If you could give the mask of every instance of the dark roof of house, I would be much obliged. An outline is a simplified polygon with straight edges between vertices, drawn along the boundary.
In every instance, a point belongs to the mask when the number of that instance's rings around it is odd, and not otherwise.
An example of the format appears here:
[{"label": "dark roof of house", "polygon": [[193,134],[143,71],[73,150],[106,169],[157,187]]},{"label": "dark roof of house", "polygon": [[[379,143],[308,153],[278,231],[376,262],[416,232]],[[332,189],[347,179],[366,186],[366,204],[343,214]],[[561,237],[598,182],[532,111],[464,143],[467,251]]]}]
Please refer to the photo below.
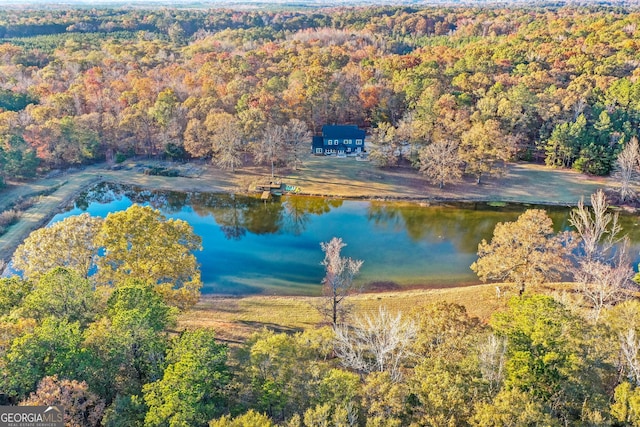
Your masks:
[{"label": "dark roof of house", "polygon": [[360,139],[364,139],[365,135],[365,131],[360,129],[355,125],[324,125],[322,128],[322,134],[324,138],[343,138]]}]

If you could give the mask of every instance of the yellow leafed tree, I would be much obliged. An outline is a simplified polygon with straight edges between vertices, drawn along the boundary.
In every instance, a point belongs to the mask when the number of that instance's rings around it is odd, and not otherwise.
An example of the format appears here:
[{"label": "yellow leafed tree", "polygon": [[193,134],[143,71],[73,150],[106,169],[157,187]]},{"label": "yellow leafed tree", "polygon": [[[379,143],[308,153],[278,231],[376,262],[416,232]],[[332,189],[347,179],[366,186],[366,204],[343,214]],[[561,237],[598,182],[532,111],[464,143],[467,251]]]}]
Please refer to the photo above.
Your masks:
[{"label": "yellow leafed tree", "polygon": [[201,249],[201,238],[194,233],[192,227],[186,222],[181,220],[167,219],[157,209],[135,205],[126,210],[109,214],[105,220],[96,240],[97,245],[103,249],[104,253],[97,261],[96,283],[113,286],[129,278],[135,278],[155,283],[158,291],[169,304],[184,308],[193,305],[198,299],[201,286],[200,274],[196,257],[192,252]]},{"label": "yellow leafed tree", "polygon": [[552,221],[544,210],[530,209],[524,213],[514,222],[497,223],[492,240],[488,242],[483,239],[478,248],[478,260],[471,265],[471,269],[484,281],[493,280],[512,282],[518,286],[521,294],[525,291],[525,285],[536,285],[551,280],[558,280],[566,269],[567,263],[565,255],[568,247],[564,245],[562,237],[554,233]]}]

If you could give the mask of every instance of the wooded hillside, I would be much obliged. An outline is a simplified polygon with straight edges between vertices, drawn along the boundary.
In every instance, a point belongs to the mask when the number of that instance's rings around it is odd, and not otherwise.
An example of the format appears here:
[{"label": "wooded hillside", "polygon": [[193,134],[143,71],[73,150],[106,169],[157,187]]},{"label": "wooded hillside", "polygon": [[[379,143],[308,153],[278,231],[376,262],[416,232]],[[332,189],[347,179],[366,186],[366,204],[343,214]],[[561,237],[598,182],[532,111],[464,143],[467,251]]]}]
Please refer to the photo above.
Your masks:
[{"label": "wooded hillside", "polygon": [[[371,7],[305,11],[157,10],[94,10],[0,11],[0,92],[0,143],[4,177],[30,177],[38,164],[43,170],[103,160],[119,160],[135,154],[185,158],[210,158],[222,167],[242,166],[247,151],[263,159],[275,132],[284,132],[283,142],[307,149],[308,140],[289,135],[301,125],[315,134],[324,123],[353,123],[368,129],[380,146],[379,164],[396,165],[402,152],[414,162],[420,147],[439,142],[462,145],[466,153],[504,151],[509,157],[574,168],[592,174],[609,174],[618,151],[636,134],[640,122],[639,43],[638,32],[639,12],[620,8],[520,8],[506,9]],[[292,162],[291,147],[275,147],[276,162]],[[501,147],[486,147],[486,139],[503,141]],[[409,142],[414,150],[396,149]],[[480,173],[471,166],[467,173]],[[473,156],[462,159],[473,164]]]}]

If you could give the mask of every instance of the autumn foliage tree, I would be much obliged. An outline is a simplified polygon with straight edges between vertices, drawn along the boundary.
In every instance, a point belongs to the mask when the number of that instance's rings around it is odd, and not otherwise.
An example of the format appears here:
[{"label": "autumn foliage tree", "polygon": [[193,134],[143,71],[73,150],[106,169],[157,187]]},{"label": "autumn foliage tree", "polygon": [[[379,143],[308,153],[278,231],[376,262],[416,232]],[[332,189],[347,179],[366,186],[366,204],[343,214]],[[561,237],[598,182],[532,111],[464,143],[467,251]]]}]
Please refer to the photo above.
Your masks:
[{"label": "autumn foliage tree", "polygon": [[158,291],[171,304],[183,308],[193,305],[199,297],[199,290],[201,286],[200,273],[195,255],[191,252],[201,249],[201,238],[193,233],[192,227],[183,220],[168,219],[155,209],[138,205],[134,205],[124,211],[109,213],[96,239],[96,244],[105,251],[97,261],[98,269],[96,280],[99,284],[114,286],[130,278],[134,278],[155,283]]},{"label": "autumn foliage tree", "polygon": [[46,406],[51,405],[63,407],[65,425],[71,427],[96,427],[100,425],[104,412],[106,406],[104,400],[90,391],[86,382],[81,382],[74,380],[60,379],[56,375],[44,377],[40,382],[35,392],[32,393],[29,398],[21,402],[21,406]]},{"label": "autumn foliage tree", "polygon": [[562,237],[554,233],[552,221],[544,210],[530,209],[521,215],[516,221],[497,224],[491,241],[482,240],[478,247],[478,260],[471,265],[471,269],[484,281],[489,280],[495,280],[513,282],[522,294],[526,286],[537,285],[547,281],[559,279],[567,267],[565,256],[566,250]]},{"label": "autumn foliage tree", "polygon": [[97,266],[97,271],[89,277],[94,285],[115,287],[129,279],[134,278],[155,283],[157,291],[172,305],[183,308],[191,306],[198,300],[201,284],[199,267],[193,252],[201,248],[201,238],[193,233],[192,227],[186,221],[169,219],[153,208],[134,205],[124,211],[111,213],[104,219],[91,217],[86,214],[68,218],[49,227],[37,230],[30,235],[14,254],[14,267],[24,271],[27,277],[37,279],[54,267],[63,267],[77,271],[84,277],[88,277],[91,269]]},{"label": "autumn foliage tree", "polygon": [[15,251],[12,261],[15,268],[22,271],[25,277],[37,280],[43,274],[55,267],[66,267],[76,271],[86,278],[98,254],[98,250],[95,241],[98,231],[102,225],[102,219],[98,217],[93,217],[86,213],[69,217],[48,227],[33,231]]}]

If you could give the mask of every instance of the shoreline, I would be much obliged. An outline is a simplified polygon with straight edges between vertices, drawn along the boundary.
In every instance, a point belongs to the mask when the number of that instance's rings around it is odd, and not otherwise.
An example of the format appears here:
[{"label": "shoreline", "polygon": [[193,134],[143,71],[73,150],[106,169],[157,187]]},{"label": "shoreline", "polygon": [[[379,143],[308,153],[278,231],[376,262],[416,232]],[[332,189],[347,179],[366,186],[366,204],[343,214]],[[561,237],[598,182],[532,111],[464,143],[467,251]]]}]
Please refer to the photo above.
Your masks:
[{"label": "shoreline", "polygon": [[[593,178],[571,171],[554,169],[528,164],[512,164],[507,178],[498,177],[479,185],[463,182],[441,190],[429,184],[412,169],[403,168],[379,169],[362,162],[337,162],[329,158],[310,158],[307,167],[278,176],[282,181],[301,187],[299,195],[334,199],[408,203],[426,206],[451,203],[496,203],[571,207],[576,205],[579,199],[596,188],[608,187],[612,180],[608,178]],[[139,186],[144,189],[155,190],[254,195],[249,188],[269,176],[264,166],[247,166],[237,173],[219,170],[208,164],[200,163],[169,163],[173,167],[186,169],[195,176],[182,175],[177,177],[152,176],[143,174],[144,167],[167,163],[157,160],[137,160],[133,159],[115,168],[103,163],[66,171],[52,177],[15,185],[0,193],[0,211],[19,197],[27,197],[47,189],[58,188],[50,194],[42,197],[0,236],[0,261],[8,262],[16,249],[31,232],[46,225],[54,216],[70,206],[81,192],[102,182]],[[558,188],[569,192],[560,197],[544,188],[549,185],[558,192]],[[329,181],[322,180],[326,174],[337,179]],[[540,180],[543,175],[547,182]],[[557,182],[559,176],[563,182]]]}]

